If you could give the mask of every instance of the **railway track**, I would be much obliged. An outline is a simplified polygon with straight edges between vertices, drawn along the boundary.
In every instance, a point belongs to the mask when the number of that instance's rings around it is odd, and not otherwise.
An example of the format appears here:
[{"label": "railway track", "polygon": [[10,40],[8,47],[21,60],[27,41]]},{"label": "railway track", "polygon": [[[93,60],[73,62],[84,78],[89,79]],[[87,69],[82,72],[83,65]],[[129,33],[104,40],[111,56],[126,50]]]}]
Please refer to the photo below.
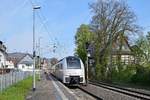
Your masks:
[{"label": "railway track", "polygon": [[78,89],[79,89],[84,92],[93,97],[97,100],[103,100],[101,97],[97,96],[94,94],[79,86],[78,85]]},{"label": "railway track", "polygon": [[[69,88],[69,90],[68,90],[70,94],[74,95],[75,97],[78,97],[78,98],[76,98],[77,100],[85,100],[85,99],[81,99],[81,98],[87,98],[88,96],[86,95],[85,94],[88,94],[89,96],[94,97],[96,100],[108,100],[105,97],[108,97],[112,99],[109,99],[109,100],[118,100],[118,99],[114,99],[114,96],[115,96],[115,98],[116,98],[117,95],[119,97],[119,95],[118,94],[121,94],[124,95],[124,97],[129,97],[129,98],[132,98],[132,99],[119,99],[119,100],[150,100],[150,94],[147,93],[144,93],[139,91],[135,91],[130,89],[124,88],[124,87],[116,86],[116,85],[111,85],[112,84],[102,83],[102,82],[97,82],[97,81],[89,81],[89,84],[87,86],[78,86],[77,89],[76,88],[72,88],[72,89]],[[103,90],[99,90],[99,87],[107,90],[107,91],[110,91],[109,95],[107,92],[106,94],[100,95],[101,92],[105,92]],[[113,95],[113,96],[110,96],[112,91],[113,93],[118,93]],[[96,87],[96,88],[93,88],[92,86]],[[91,86],[91,88],[88,87]],[[83,91],[82,93],[81,91]],[[88,100],[88,99],[86,99],[86,100]],[[82,90],[80,91],[80,90]],[[93,90],[95,90],[93,91]],[[83,93],[83,92],[85,92]],[[84,94],[84,93],[86,93]],[[92,85],[92,86],[91,86]],[[65,87],[65,86],[64,86]],[[70,90],[71,90],[71,91]],[[71,92],[72,91],[72,92]],[[123,96],[122,96],[123,97]],[[104,97],[104,98],[103,98]],[[79,98],[80,98],[80,99]],[[134,99],[133,99],[134,98]]]},{"label": "railway track", "polygon": [[143,100],[150,100],[150,94],[145,93],[137,91],[131,90],[132,89],[128,89],[121,87],[112,85],[100,82],[92,81],[90,81],[89,84],[95,85],[109,90],[121,93],[135,98]]},{"label": "railway track", "polygon": [[97,98],[90,94],[85,91],[84,91],[78,87],[73,87],[69,88],[74,94],[75,95],[77,100],[99,100],[99,98]]},{"label": "railway track", "polygon": [[[66,96],[68,97],[68,100],[103,100],[101,98],[96,96],[92,94],[87,91],[86,91],[78,86],[66,86],[60,81],[58,81],[58,80],[55,76],[51,75],[52,79],[56,82],[57,82],[58,85]],[[49,75],[46,76],[49,78]]]}]

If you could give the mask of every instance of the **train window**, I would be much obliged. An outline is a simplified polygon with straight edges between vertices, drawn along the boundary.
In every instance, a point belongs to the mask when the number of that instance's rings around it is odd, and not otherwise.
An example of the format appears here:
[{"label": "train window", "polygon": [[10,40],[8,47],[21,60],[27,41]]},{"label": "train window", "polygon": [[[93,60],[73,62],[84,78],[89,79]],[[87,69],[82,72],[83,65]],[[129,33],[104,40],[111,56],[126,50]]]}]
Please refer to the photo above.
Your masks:
[{"label": "train window", "polygon": [[62,69],[62,64],[59,64],[57,65],[56,66],[57,69]]},{"label": "train window", "polygon": [[57,65],[59,66],[59,69],[61,69],[61,64]]},{"label": "train window", "polygon": [[67,60],[67,68],[70,69],[80,69],[81,67],[80,60],[78,58],[72,57],[68,57]]},{"label": "train window", "polygon": [[62,64],[60,64],[60,69],[62,69]]},{"label": "train window", "polygon": [[59,68],[58,64],[57,66],[56,64],[56,70],[60,69]]}]

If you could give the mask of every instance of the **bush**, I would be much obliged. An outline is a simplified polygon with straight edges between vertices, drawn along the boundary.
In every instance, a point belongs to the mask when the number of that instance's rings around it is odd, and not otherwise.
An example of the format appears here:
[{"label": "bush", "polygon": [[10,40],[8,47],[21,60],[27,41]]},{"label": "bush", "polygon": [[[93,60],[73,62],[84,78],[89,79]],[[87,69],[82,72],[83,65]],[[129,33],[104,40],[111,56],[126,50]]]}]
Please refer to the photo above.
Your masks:
[{"label": "bush", "polygon": [[122,67],[120,71],[119,69],[118,71],[117,66],[114,67],[112,73],[112,81],[117,82],[126,83],[130,82],[132,77],[136,72],[136,67],[135,69],[134,65],[123,65],[118,67]]},{"label": "bush", "polygon": [[136,74],[133,75],[132,78],[131,82],[137,84],[142,84],[149,85],[150,83],[150,69],[148,67],[138,66],[136,67],[136,71],[137,69]]}]

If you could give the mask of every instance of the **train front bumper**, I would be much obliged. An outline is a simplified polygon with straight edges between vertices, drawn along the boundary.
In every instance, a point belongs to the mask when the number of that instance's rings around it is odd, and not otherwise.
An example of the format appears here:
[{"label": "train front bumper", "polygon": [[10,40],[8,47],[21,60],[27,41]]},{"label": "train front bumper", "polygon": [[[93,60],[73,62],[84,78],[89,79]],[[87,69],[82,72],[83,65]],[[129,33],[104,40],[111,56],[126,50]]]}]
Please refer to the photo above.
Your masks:
[{"label": "train front bumper", "polygon": [[65,77],[65,83],[72,84],[78,84],[83,83],[83,77],[77,76],[69,76]]}]

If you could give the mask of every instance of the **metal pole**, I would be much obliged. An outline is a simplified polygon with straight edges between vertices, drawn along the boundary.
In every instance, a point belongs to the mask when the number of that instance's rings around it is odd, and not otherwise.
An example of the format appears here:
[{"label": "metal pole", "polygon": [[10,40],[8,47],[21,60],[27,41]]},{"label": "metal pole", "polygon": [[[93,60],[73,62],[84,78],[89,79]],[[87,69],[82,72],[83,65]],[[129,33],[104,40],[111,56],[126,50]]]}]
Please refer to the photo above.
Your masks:
[{"label": "metal pole", "polygon": [[36,57],[35,44],[35,11],[36,9],[40,9],[40,6],[33,6],[33,90],[34,92],[36,88],[35,85],[35,63]]},{"label": "metal pole", "polygon": [[87,69],[86,67],[87,71],[86,69],[87,73],[87,85],[88,83],[88,78],[89,80],[88,75],[88,52],[87,54]]},{"label": "metal pole", "polygon": [[35,49],[35,9],[33,7],[33,90],[34,92],[36,88],[35,87],[35,52],[36,54]]},{"label": "metal pole", "polygon": [[[1,65],[1,93],[3,89],[3,69]],[[1,64],[2,65],[2,64]]]},{"label": "metal pole", "polygon": [[40,42],[41,36],[39,39],[39,79],[40,81],[40,76],[41,72],[40,74],[41,63],[41,59],[40,55],[41,57],[40,52]]}]

